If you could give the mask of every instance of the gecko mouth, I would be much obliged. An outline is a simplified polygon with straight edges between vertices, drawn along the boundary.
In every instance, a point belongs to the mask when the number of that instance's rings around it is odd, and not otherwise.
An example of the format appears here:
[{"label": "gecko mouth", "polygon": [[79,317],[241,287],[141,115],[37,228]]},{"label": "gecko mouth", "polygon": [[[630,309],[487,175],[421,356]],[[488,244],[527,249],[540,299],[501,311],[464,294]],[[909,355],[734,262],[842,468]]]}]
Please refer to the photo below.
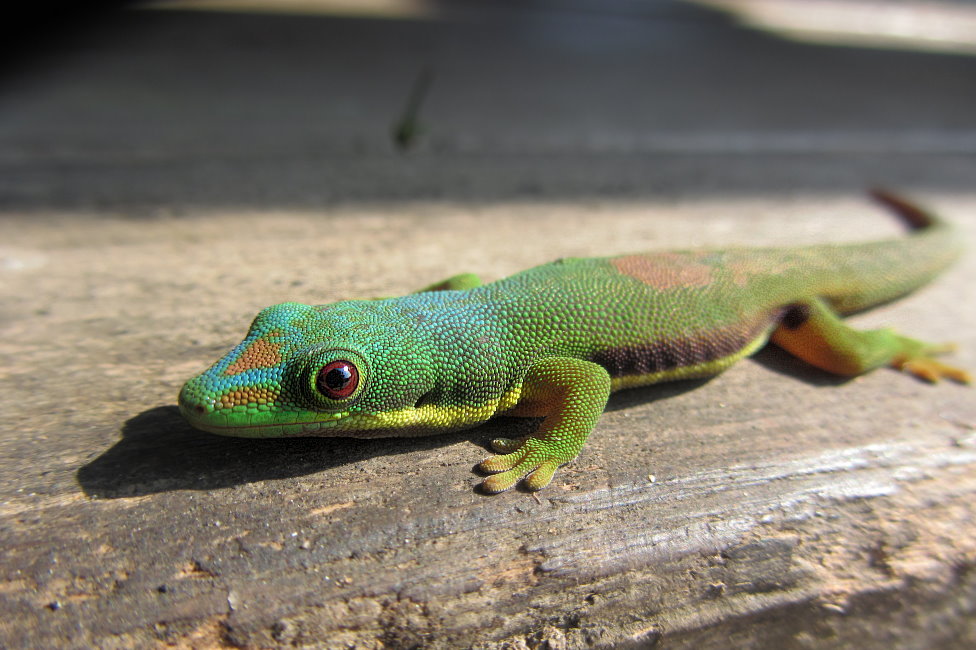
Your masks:
[{"label": "gecko mouth", "polygon": [[352,413],[347,411],[332,413],[315,413],[316,419],[304,421],[298,419],[296,411],[263,405],[259,409],[235,410],[239,408],[218,408],[218,402],[211,398],[204,402],[189,394],[185,386],[178,398],[178,405],[182,415],[194,428],[216,434],[237,437],[278,437],[328,435],[324,433],[335,428]]},{"label": "gecko mouth", "polygon": [[242,417],[240,421],[235,422],[227,421],[231,415],[244,416],[248,414],[222,414],[218,412],[208,413],[205,407],[197,406],[188,407],[181,404],[180,409],[187,421],[195,428],[220,435],[239,437],[281,437],[322,435],[323,432],[336,428],[349,414],[329,414],[327,419],[304,422],[285,419],[285,420],[270,419],[259,423],[253,418]]},{"label": "gecko mouth", "polygon": [[198,412],[189,414],[186,409],[181,408],[183,415],[194,428],[219,435],[243,438],[280,438],[305,436],[328,435],[324,432],[334,430],[344,418],[333,418],[308,422],[281,421],[256,422],[245,420],[232,423],[218,423]]}]

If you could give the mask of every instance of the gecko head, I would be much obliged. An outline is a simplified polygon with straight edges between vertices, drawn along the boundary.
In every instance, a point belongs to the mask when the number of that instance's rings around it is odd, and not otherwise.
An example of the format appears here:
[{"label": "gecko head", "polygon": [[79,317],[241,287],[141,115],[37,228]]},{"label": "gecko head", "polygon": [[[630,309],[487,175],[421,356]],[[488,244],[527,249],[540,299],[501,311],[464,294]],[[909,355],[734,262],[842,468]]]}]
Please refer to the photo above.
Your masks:
[{"label": "gecko head", "polygon": [[179,395],[180,411],[194,427],[217,434],[244,437],[324,436],[370,436],[389,429],[409,427],[412,409],[433,383],[425,369],[429,367],[416,345],[407,345],[383,313],[378,301],[349,301],[321,307],[286,302],[260,311],[243,341],[204,372],[186,382]]}]

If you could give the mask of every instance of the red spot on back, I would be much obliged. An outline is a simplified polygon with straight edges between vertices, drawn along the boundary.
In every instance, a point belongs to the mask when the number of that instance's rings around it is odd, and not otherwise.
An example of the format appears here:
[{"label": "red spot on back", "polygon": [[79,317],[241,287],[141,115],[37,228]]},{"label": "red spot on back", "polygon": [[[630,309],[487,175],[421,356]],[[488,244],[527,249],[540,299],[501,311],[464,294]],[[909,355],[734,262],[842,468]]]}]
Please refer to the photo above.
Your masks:
[{"label": "red spot on back", "polygon": [[713,280],[713,267],[698,260],[700,254],[666,253],[650,255],[630,255],[612,259],[611,263],[620,272],[658,289],[670,289],[708,286]]}]

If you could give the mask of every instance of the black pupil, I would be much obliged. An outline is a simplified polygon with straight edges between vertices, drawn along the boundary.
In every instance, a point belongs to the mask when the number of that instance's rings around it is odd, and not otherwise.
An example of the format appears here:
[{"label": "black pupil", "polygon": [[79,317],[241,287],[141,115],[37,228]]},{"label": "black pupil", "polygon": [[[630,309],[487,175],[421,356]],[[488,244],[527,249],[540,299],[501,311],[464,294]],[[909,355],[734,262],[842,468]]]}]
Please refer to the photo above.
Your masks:
[{"label": "black pupil", "polygon": [[327,388],[334,390],[340,390],[347,386],[352,377],[352,373],[350,369],[346,364],[332,369],[325,375],[324,382]]}]

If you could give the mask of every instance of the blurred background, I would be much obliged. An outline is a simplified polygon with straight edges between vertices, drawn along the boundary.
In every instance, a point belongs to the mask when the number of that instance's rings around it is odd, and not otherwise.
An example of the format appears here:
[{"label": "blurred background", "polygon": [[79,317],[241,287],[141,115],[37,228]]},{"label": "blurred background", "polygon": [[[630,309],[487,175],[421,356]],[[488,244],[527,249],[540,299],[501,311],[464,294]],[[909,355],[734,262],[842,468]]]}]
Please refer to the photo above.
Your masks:
[{"label": "blurred background", "polygon": [[514,199],[669,198],[713,193],[854,192],[871,183],[926,190],[972,191],[976,177],[976,2],[969,0],[486,0],[159,0],[41,7],[8,23],[0,105],[0,211],[91,210],[128,214],[181,213],[199,208],[326,208],[337,203],[412,200],[504,201]]}]

